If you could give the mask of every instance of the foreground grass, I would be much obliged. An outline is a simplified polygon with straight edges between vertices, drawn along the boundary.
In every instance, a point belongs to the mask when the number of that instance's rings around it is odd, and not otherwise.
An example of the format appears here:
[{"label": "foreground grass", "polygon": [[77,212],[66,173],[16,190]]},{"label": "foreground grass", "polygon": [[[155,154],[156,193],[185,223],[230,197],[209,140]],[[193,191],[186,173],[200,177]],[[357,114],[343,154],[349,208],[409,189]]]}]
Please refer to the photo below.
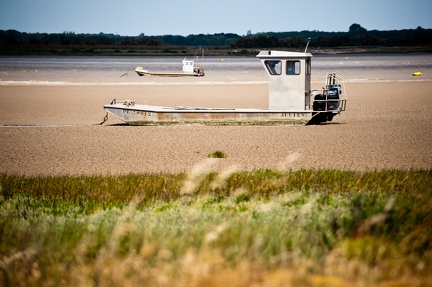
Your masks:
[{"label": "foreground grass", "polygon": [[432,182],[431,171],[397,171],[355,172],[328,170],[305,170],[282,172],[258,170],[254,172],[231,172],[207,174],[194,173],[171,175],[148,175],[61,177],[28,177],[0,175],[0,284],[7,286],[137,286],[400,286],[432,286]]}]

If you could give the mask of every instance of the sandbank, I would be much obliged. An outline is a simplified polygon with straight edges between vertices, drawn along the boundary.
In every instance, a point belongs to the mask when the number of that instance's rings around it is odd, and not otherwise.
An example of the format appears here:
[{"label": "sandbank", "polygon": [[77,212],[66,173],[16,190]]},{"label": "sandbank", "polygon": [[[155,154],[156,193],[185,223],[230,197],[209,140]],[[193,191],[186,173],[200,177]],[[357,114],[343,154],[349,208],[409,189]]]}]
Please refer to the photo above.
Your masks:
[{"label": "sandbank", "polygon": [[[217,126],[191,125],[153,126],[128,126],[112,116],[103,125],[99,125],[105,115],[102,106],[115,98],[119,100],[130,99],[140,103],[169,106],[181,105],[188,106],[267,108],[268,84],[184,85],[125,86],[107,85],[94,86],[42,85],[0,85],[0,173],[27,175],[84,175],[144,173],[173,173],[199,170],[204,172],[266,169],[295,170],[300,168],[319,169],[337,169],[362,171],[388,169],[432,169],[432,154],[429,149],[432,145],[431,111],[432,107],[432,82],[427,81],[409,82],[385,82],[347,83],[347,112],[335,117],[332,123],[314,126]],[[209,159],[208,154],[218,150],[223,151],[229,157],[221,159]]]}]

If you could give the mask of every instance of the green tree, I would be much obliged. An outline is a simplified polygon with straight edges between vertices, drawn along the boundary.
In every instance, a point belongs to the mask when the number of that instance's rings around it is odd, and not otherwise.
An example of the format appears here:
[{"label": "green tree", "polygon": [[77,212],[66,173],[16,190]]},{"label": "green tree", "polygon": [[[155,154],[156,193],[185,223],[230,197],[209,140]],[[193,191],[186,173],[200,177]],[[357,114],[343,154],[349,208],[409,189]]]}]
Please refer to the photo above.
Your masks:
[{"label": "green tree", "polygon": [[349,29],[348,33],[352,35],[356,35],[363,34],[367,32],[367,29],[366,29],[359,24],[355,23],[349,27]]}]

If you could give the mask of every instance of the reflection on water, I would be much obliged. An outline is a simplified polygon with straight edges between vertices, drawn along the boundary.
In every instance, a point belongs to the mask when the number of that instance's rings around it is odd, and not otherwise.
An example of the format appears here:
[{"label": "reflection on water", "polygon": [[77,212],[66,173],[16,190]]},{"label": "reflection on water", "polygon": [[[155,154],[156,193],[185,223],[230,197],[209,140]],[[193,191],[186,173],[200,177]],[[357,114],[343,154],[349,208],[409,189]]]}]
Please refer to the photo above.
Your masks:
[{"label": "reflection on water", "polygon": [[[153,72],[181,72],[183,56],[173,57],[59,57],[29,56],[27,57],[0,57],[0,84],[117,84],[135,84],[139,85],[162,84],[210,84],[233,83],[264,83],[268,82],[268,76],[261,65],[259,59],[252,57],[207,57],[198,59],[198,64],[205,67],[206,76],[201,78],[189,77],[178,78],[140,77],[132,70],[139,66]],[[432,80],[432,55],[428,54],[420,55],[353,55],[317,56],[312,59],[312,82],[323,82],[328,72],[336,72],[350,82],[369,81],[395,81]],[[420,71],[424,74],[420,77],[411,76],[414,71]]]}]

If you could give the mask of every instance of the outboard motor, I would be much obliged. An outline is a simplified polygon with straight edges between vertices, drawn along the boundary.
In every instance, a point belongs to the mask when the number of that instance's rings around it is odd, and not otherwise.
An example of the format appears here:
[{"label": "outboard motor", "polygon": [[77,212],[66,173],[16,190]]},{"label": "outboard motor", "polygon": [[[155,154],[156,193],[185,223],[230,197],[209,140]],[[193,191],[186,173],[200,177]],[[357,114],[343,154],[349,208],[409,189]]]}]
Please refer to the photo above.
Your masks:
[{"label": "outboard motor", "polygon": [[326,94],[328,100],[327,105],[327,110],[334,111],[338,109],[339,105],[339,101],[338,101],[340,97],[339,96],[342,92],[340,86],[341,85],[330,85],[328,89],[325,93],[325,96]]},{"label": "outboard motor", "polygon": [[316,124],[329,121],[332,121],[333,117],[341,112],[345,110],[345,106],[346,100],[345,95],[343,95],[343,79],[336,74],[332,73],[327,75],[327,79],[325,88],[323,88],[322,94],[315,95],[314,100],[312,106],[313,107],[312,120],[307,124]]}]

